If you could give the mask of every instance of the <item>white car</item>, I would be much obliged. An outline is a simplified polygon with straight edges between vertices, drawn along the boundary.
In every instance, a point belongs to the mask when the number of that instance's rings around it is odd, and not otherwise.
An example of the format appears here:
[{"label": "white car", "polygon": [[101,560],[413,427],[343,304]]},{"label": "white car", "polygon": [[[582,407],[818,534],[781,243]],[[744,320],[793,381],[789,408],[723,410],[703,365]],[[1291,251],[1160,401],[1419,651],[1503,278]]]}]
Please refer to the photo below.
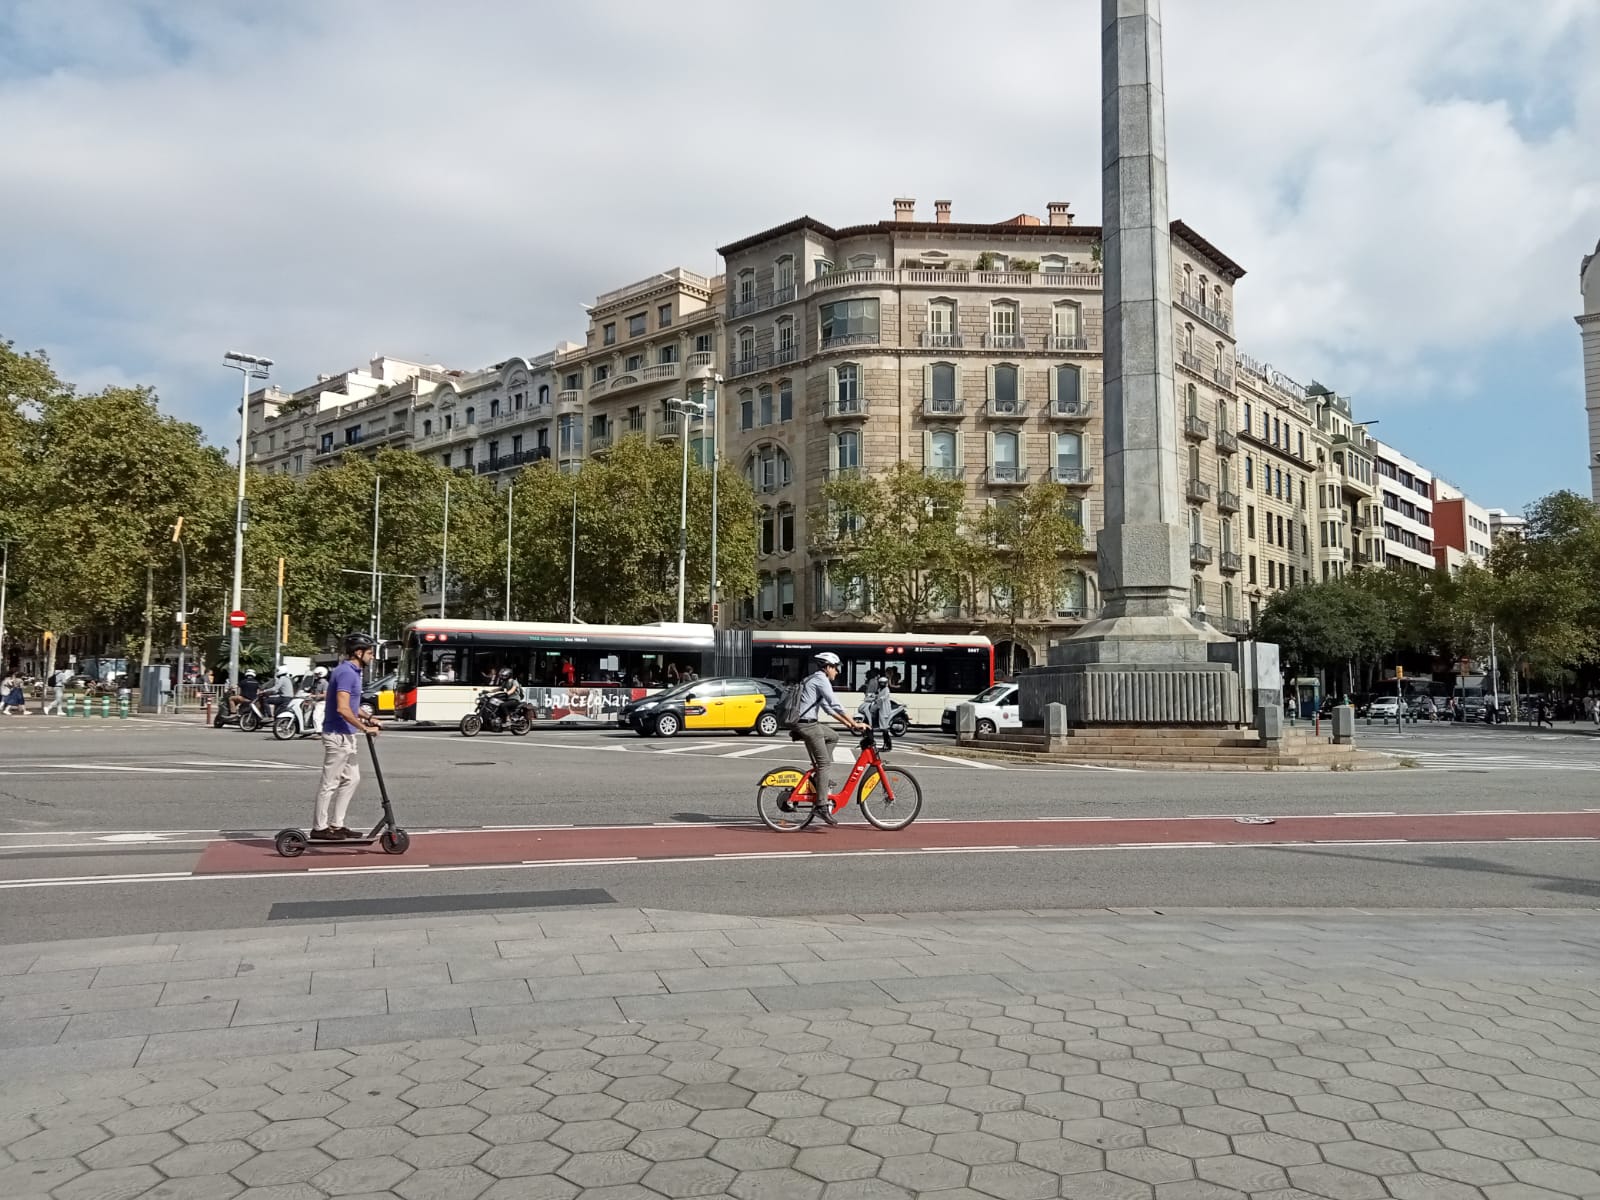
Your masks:
[{"label": "white car", "polygon": [[[978,732],[989,733],[1001,729],[1021,727],[1018,685],[1008,683],[993,685],[968,701],[974,706]],[[948,733],[956,732],[956,705],[944,709],[941,718],[941,729]]]},{"label": "white car", "polygon": [[1371,702],[1366,713],[1369,717],[1380,718],[1397,718],[1400,713],[1400,702],[1397,697],[1390,695],[1376,697]]}]

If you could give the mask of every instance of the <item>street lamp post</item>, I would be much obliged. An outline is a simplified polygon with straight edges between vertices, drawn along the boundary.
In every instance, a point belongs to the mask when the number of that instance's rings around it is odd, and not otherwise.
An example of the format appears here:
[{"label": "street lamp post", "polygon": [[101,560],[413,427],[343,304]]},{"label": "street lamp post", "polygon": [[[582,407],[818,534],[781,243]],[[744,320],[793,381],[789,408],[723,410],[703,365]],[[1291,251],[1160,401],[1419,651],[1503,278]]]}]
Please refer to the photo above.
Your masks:
[{"label": "street lamp post", "polygon": [[[268,379],[272,359],[231,351],[224,355],[224,367],[241,371],[241,417],[236,505],[234,567],[232,589],[232,610],[239,610],[242,600],[242,575],[245,523],[245,492],[248,443],[248,401],[251,379]],[[230,631],[229,676],[230,687],[238,688],[241,630],[234,626]]]},{"label": "street lamp post", "polygon": [[9,550],[10,540],[0,543],[0,671],[6,670],[9,661],[5,655],[5,621],[9,560]]},{"label": "street lamp post", "polygon": [[710,552],[709,611],[712,623],[716,624],[718,605],[719,466],[720,462],[719,442],[720,432],[720,385],[724,379],[709,367],[700,367],[690,377],[702,380],[702,420],[709,419],[712,435],[711,547]]},{"label": "street lamp post", "polygon": [[673,398],[666,401],[668,408],[677,410],[683,419],[680,434],[682,445],[682,463],[680,489],[680,517],[678,559],[677,602],[677,620],[681,625],[685,618],[686,559],[687,541],[687,504],[688,438],[691,416],[699,415],[703,421],[707,410],[705,403]]},{"label": "street lamp post", "polygon": [[181,536],[184,517],[179,517],[173,528],[172,541],[177,545],[180,558],[180,595],[178,621],[180,628],[180,641],[177,668],[177,679],[174,684],[174,712],[181,711],[187,641],[187,620],[188,616],[186,584],[187,580],[186,563],[186,552]]}]

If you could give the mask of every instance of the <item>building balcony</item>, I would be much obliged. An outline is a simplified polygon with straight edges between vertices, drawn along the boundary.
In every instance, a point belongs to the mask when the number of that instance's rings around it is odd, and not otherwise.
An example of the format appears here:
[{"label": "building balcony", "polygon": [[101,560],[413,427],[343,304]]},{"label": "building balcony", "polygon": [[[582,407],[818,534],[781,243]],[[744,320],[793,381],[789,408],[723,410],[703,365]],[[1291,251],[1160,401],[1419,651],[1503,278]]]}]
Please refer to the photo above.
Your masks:
[{"label": "building balcony", "polygon": [[1218,452],[1222,454],[1233,454],[1237,452],[1239,443],[1237,435],[1230,431],[1225,430],[1219,427],[1215,434],[1215,441]]},{"label": "building balcony", "polygon": [[582,407],[584,396],[583,391],[578,389],[567,389],[557,393],[556,407],[558,411],[570,411]]},{"label": "building balcony", "polygon": [[825,467],[823,473],[826,482],[836,482],[844,480],[858,480],[862,478],[861,468],[857,465],[836,466]]},{"label": "building balcony", "polygon": [[1375,494],[1374,484],[1366,482],[1352,475],[1346,473],[1341,475],[1341,486],[1342,490],[1355,496],[1367,499]]},{"label": "building balcony", "polygon": [[1216,501],[1218,509],[1223,512],[1236,513],[1240,510],[1241,503],[1239,495],[1232,491],[1223,489],[1218,491],[1216,495]]},{"label": "building balcony", "polygon": [[1208,502],[1211,498],[1212,492],[1211,485],[1205,481],[1191,478],[1187,481],[1185,497],[1192,502],[1199,503]]},{"label": "building balcony", "polygon": [[985,407],[985,414],[991,419],[1001,420],[1016,419],[1025,419],[1027,415],[1027,405],[1025,400],[1015,398],[1003,399],[990,397],[987,401]]},{"label": "building balcony", "polygon": [[1356,515],[1349,518],[1349,523],[1352,529],[1358,532],[1364,532],[1373,528],[1374,523],[1370,517]]},{"label": "building balcony", "polygon": [[1241,571],[1241,556],[1236,552],[1228,550],[1222,550],[1219,557],[1219,568],[1223,573],[1236,574]]},{"label": "building balcony", "polygon": [[1093,480],[1094,468],[1086,466],[1056,466],[1050,470],[1050,478],[1052,482],[1065,486],[1084,487],[1091,485]]},{"label": "building balcony", "polygon": [[1028,469],[1012,464],[996,464],[989,467],[985,476],[985,482],[991,486],[1025,486],[1028,481]]},{"label": "building balcony", "polygon": [[1236,637],[1250,637],[1253,632],[1250,619],[1228,615],[1224,615],[1211,619],[1211,623],[1220,631]]},{"label": "building balcony", "polygon": [[936,466],[924,465],[923,472],[926,477],[943,480],[965,480],[965,468],[960,466]]},{"label": "building balcony", "polygon": [[1200,441],[1206,440],[1210,434],[1210,424],[1205,419],[1195,415],[1187,415],[1184,422],[1184,430],[1185,436],[1193,440]]},{"label": "building balcony", "polygon": [[[488,474],[520,467],[550,458],[551,452],[549,446],[536,446],[536,447],[479,461],[474,468],[477,474]],[[574,453],[581,454],[581,442]],[[563,457],[569,456],[564,452]]]},{"label": "building balcony", "polygon": [[638,377],[641,383],[651,383],[679,379],[682,374],[682,364],[675,362],[668,362],[654,364],[643,368],[639,373]]},{"label": "building balcony", "polygon": [[961,334],[949,331],[938,331],[924,330],[920,336],[920,344],[921,348],[960,349],[963,344]]},{"label": "building balcony", "polygon": [[688,355],[687,365],[690,370],[702,368],[716,368],[716,354],[711,351],[700,351]]},{"label": "building balcony", "polygon": [[984,347],[989,350],[1002,351],[1025,351],[1027,348],[1025,335],[1018,333],[1005,333],[989,332],[984,335]]},{"label": "building balcony", "polygon": [[785,345],[781,345],[773,352],[773,361],[776,366],[796,362],[799,355],[798,346],[792,343]]},{"label": "building balcony", "polygon": [[626,436],[634,434],[643,434],[647,432],[647,421],[645,415],[641,412],[629,415],[621,423],[621,436]]},{"label": "building balcony", "polygon": [[929,398],[923,401],[923,416],[928,417],[953,417],[958,418],[964,415],[964,401],[955,399]]},{"label": "building balcony", "polygon": [[1089,338],[1083,334],[1063,335],[1058,334],[1050,336],[1049,347],[1053,351],[1065,353],[1087,353],[1090,349]]},{"label": "building balcony", "polygon": [[1088,400],[1057,400],[1050,404],[1047,415],[1052,420],[1075,422],[1088,420],[1092,417],[1094,410],[1093,402]]},{"label": "building balcony", "polygon": [[1192,565],[1203,567],[1212,563],[1214,555],[1212,547],[1201,542],[1190,542],[1190,561]]},{"label": "building balcony", "polygon": [[826,420],[853,420],[864,419],[868,414],[868,403],[863,397],[848,399],[833,399],[828,402],[823,413]]},{"label": "building balcony", "polygon": [[829,350],[842,349],[866,345],[877,345],[880,341],[880,337],[878,332],[852,334],[836,334],[830,337],[822,337],[819,348],[824,351]]},{"label": "building balcony", "polygon": [[904,268],[864,268],[836,270],[812,280],[804,289],[806,296],[843,288],[860,287],[907,286],[940,288],[969,287],[989,290],[1036,289],[1064,290],[1069,289],[1101,291],[1103,287],[1103,274],[1098,271],[1043,271],[1027,272],[947,270],[941,267],[908,267]]},{"label": "building balcony", "polygon": [[1374,565],[1375,556],[1370,552],[1356,547],[1351,553],[1351,560],[1354,565],[1359,566],[1369,566]]},{"label": "building balcony", "polygon": [[1205,321],[1223,333],[1232,335],[1231,315],[1208,304],[1204,300],[1184,291],[1179,291],[1174,296],[1174,302],[1181,308]]},{"label": "building balcony", "polygon": [[772,367],[774,360],[774,353],[769,351],[737,358],[729,364],[729,377],[737,377],[754,373]]},{"label": "building balcony", "polygon": [[1233,373],[1220,366],[1213,369],[1212,374],[1213,381],[1222,388],[1229,390],[1234,390],[1234,378]]},{"label": "building balcony", "polygon": [[1199,355],[1191,351],[1179,351],[1178,358],[1180,365],[1197,374],[1204,374],[1203,362]]},{"label": "building balcony", "polygon": [[855,268],[831,271],[813,280],[808,288],[808,293],[813,294],[820,292],[852,287],[893,285],[898,282],[898,272],[892,268]]},{"label": "building balcony", "polygon": [[682,414],[678,412],[668,412],[662,416],[657,425],[656,436],[661,439],[672,439],[678,437],[682,430],[683,421]]},{"label": "building balcony", "polygon": [[608,428],[605,432],[592,433],[590,439],[590,451],[596,455],[610,450],[614,444],[616,436],[612,428]]}]

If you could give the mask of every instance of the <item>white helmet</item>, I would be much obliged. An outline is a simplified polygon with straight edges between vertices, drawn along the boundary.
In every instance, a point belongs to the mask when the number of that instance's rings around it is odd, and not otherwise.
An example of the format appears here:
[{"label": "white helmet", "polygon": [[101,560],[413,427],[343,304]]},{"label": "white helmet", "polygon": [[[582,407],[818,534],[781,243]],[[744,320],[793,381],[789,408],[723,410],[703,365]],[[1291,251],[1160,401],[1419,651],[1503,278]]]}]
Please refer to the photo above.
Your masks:
[{"label": "white helmet", "polygon": [[317,666],[313,671],[313,675],[319,679],[323,679],[327,677],[329,673],[327,668],[323,666]]},{"label": "white helmet", "polygon": [[287,677],[291,675],[290,669],[285,665],[281,665],[277,668],[276,675],[278,677]]},{"label": "white helmet", "polygon": [[841,666],[841,661],[838,655],[829,651],[824,651],[814,655],[814,661],[827,666],[831,666],[837,668]]}]

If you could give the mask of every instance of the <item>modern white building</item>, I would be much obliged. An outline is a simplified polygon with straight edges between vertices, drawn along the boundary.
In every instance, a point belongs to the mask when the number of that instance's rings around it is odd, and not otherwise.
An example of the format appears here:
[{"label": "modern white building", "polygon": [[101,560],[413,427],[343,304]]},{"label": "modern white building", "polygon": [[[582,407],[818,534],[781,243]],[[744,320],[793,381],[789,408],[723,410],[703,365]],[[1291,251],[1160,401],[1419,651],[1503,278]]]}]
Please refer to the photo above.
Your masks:
[{"label": "modern white building", "polygon": [[1374,564],[1402,570],[1430,571],[1435,569],[1433,513],[1433,474],[1419,463],[1383,442],[1375,440],[1371,442],[1377,491],[1371,503],[1371,529],[1365,538]]},{"label": "modern white building", "polygon": [[1526,518],[1519,514],[1512,514],[1503,509],[1496,508],[1487,510],[1490,529],[1491,544],[1502,536],[1520,537],[1526,525]]},{"label": "modern white building", "polygon": [[1580,283],[1584,312],[1575,318],[1580,328],[1584,370],[1586,411],[1588,431],[1589,466],[1593,499],[1600,503],[1600,243],[1595,252],[1583,258],[1580,267]]}]

